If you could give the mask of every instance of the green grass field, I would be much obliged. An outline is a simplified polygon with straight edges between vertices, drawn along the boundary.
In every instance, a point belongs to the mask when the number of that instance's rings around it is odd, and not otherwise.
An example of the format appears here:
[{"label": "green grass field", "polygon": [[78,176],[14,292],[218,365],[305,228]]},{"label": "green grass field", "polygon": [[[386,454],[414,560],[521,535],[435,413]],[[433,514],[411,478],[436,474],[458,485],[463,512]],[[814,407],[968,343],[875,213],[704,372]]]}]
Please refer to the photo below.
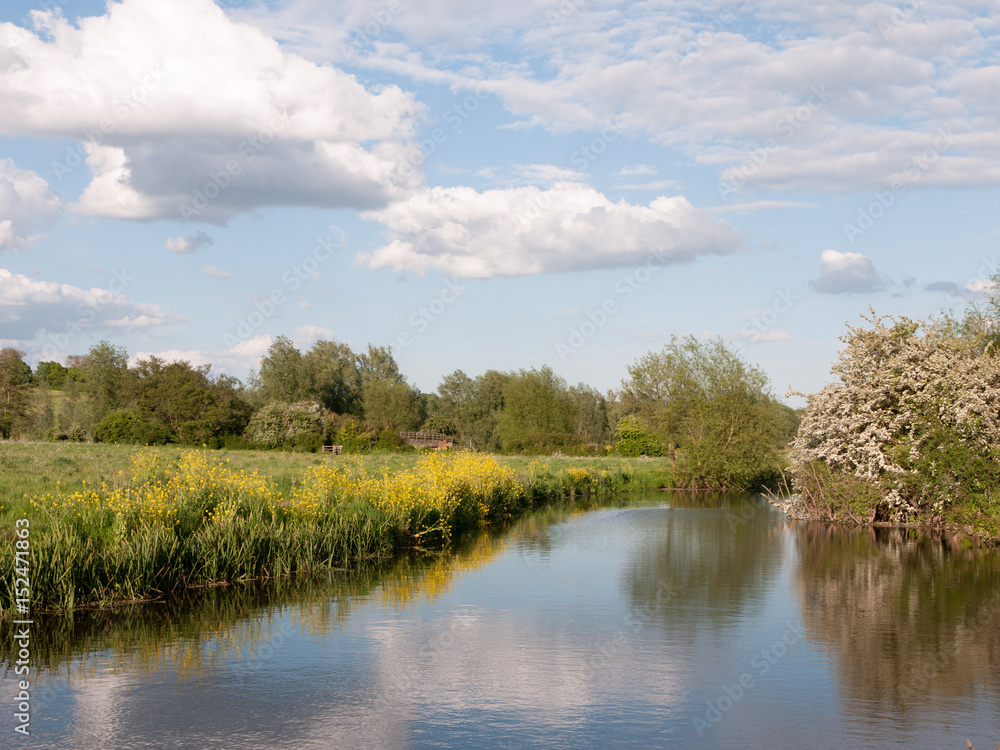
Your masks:
[{"label": "green grass field", "polygon": [[[0,519],[25,496],[53,493],[70,493],[112,481],[119,473],[128,470],[131,455],[145,449],[132,445],[50,442],[0,442]],[[631,490],[668,488],[672,483],[667,460],[611,457],[551,457],[495,456],[499,461],[524,474],[532,463],[547,465],[554,475],[569,469],[586,469],[591,472],[628,467],[632,473]],[[289,489],[307,467],[344,461],[348,456],[270,451],[215,450],[211,454],[230,461],[233,468],[258,471],[273,478],[279,487]],[[385,470],[393,473],[413,467],[421,455],[417,453],[364,454],[361,458],[365,469],[374,472]],[[191,447],[162,446],[154,449],[168,455],[179,455]]]}]

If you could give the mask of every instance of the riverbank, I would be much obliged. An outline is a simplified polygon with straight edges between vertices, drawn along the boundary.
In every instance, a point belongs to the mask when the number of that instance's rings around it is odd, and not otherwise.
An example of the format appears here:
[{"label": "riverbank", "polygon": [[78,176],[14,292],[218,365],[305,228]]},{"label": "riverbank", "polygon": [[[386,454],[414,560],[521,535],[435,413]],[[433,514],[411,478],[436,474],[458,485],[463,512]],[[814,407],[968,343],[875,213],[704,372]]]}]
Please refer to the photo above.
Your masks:
[{"label": "riverbank", "polygon": [[918,517],[905,521],[888,519],[884,507],[880,510],[878,498],[870,497],[871,493],[860,491],[855,487],[853,491],[845,489],[843,494],[816,497],[801,493],[786,495],[768,495],[768,502],[786,514],[789,519],[832,523],[847,526],[917,530],[929,533],[948,543],[951,548],[987,547],[1000,547],[1000,507],[986,503],[982,505],[965,503],[943,509],[928,518]]},{"label": "riverbank", "polygon": [[[124,450],[117,446],[58,446],[17,444],[0,449],[3,500],[0,504],[0,535],[14,547],[17,528],[29,528],[31,608],[39,610],[64,610],[155,598],[179,589],[242,580],[271,578],[332,568],[349,568],[364,560],[385,559],[405,548],[443,545],[462,529],[500,525],[553,498],[665,486],[671,483],[665,462],[634,459],[504,458],[466,452],[398,455],[327,456],[168,449]],[[0,605],[9,616],[15,603],[15,560],[11,554],[0,561]]]}]

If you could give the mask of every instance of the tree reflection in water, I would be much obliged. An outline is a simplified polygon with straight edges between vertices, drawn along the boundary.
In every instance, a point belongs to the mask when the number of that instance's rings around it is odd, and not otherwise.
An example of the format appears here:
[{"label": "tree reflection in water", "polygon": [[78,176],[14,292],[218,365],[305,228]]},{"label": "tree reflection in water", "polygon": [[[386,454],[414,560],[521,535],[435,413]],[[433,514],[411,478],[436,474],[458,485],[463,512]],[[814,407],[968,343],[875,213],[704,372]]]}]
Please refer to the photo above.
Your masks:
[{"label": "tree reflection in water", "polygon": [[922,710],[940,700],[971,696],[978,685],[988,684],[1000,695],[1000,556],[996,551],[965,549],[939,534],[907,529],[855,529],[814,523],[797,525],[795,535],[799,561],[796,574],[802,612],[811,639],[827,648],[837,666],[842,693],[853,708],[868,716],[901,715]]},{"label": "tree reflection in water", "polygon": [[655,617],[672,630],[682,630],[695,634],[706,628],[728,627],[761,606],[766,592],[779,573],[782,555],[781,534],[785,524],[781,516],[771,510],[763,499],[743,493],[695,493],[673,492],[667,496],[669,508],[634,509],[634,523],[644,530],[637,535],[632,564],[626,569],[624,586],[636,610],[655,613]]}]

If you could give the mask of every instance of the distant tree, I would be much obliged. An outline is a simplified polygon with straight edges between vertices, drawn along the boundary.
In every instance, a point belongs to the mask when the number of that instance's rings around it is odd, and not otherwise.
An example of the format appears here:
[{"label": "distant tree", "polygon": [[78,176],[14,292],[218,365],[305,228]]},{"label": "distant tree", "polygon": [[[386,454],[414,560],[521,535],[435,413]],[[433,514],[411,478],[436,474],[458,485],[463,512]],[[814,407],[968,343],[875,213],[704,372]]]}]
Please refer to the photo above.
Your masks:
[{"label": "distant tree", "polygon": [[141,444],[163,444],[171,442],[175,435],[167,428],[159,426],[143,418],[135,412],[120,410],[116,410],[108,413],[94,428],[94,439],[99,442],[110,443]]},{"label": "distant tree", "polygon": [[454,420],[449,418],[438,416],[433,416],[427,418],[421,426],[421,430],[427,432],[443,434],[454,437],[458,434],[457,426]]},{"label": "distant tree", "polygon": [[761,370],[746,363],[719,339],[703,344],[691,337],[680,339],[675,337],[659,352],[650,352],[628,367],[629,377],[623,381],[620,397],[627,414],[635,415],[658,435],[680,478],[695,486],[746,487],[773,475],[778,464],[777,453],[784,434],[782,409],[772,396],[767,377]]},{"label": "distant tree", "polygon": [[455,425],[456,435],[461,442],[472,443],[473,426],[476,421],[475,382],[461,370],[457,370],[444,376],[438,387],[436,397],[427,401],[427,411],[433,418],[447,420]]},{"label": "distant tree", "polygon": [[560,448],[575,447],[581,443],[576,434],[574,403],[564,380],[556,375],[547,365],[540,370],[521,371],[510,376],[503,387],[503,408],[499,422],[499,436],[504,452],[545,452]]},{"label": "distant tree", "polygon": [[615,434],[617,451],[620,455],[632,457],[647,456],[662,456],[663,448],[658,435],[636,415],[629,415],[622,418],[616,426]]},{"label": "distant tree", "polygon": [[357,356],[362,383],[373,380],[389,383],[401,384],[406,382],[395,361],[390,347],[369,345],[367,351]]},{"label": "distant tree", "polygon": [[399,431],[416,429],[424,417],[421,410],[421,402],[418,392],[405,382],[399,383],[371,378],[365,381],[362,387],[362,394],[365,423],[369,429],[380,431],[387,429]]},{"label": "distant tree", "polygon": [[390,348],[369,345],[368,351],[358,356],[361,384],[362,409],[366,426],[371,430],[412,430],[422,423],[425,417],[419,392],[406,381],[392,355]]},{"label": "distant tree", "polygon": [[0,436],[7,439],[21,435],[30,427],[32,416],[31,380],[31,368],[23,360],[25,352],[12,348],[5,348],[0,351]]},{"label": "distant tree", "polygon": [[501,449],[500,422],[505,403],[505,387],[511,376],[496,370],[489,370],[476,378],[474,382],[473,419],[471,434],[473,445],[480,450],[497,452]]},{"label": "distant tree", "polygon": [[216,379],[210,378],[210,365],[194,366],[185,361],[166,362],[161,358],[150,356],[137,362],[135,368],[135,401],[138,413],[146,421],[166,427],[180,443],[200,443],[213,436],[241,433],[249,419],[249,407],[241,397],[239,380],[224,375]]},{"label": "distant tree", "polygon": [[56,428],[56,414],[50,387],[44,386],[34,388],[34,412],[30,429],[31,436],[36,439],[44,439],[49,436],[50,432]]},{"label": "distant tree", "polygon": [[82,382],[84,378],[84,371],[86,363],[86,355],[68,355],[65,362],[65,366],[67,373],[67,381],[72,382]]},{"label": "distant tree", "polygon": [[40,362],[36,368],[33,377],[33,381],[38,385],[44,385],[56,390],[62,389],[68,376],[69,370],[57,362],[51,361]]},{"label": "distant tree", "polygon": [[302,355],[290,339],[284,336],[278,336],[271,345],[261,361],[257,378],[259,382],[259,396],[262,401],[290,403],[298,401],[303,394]]},{"label": "distant tree", "polygon": [[568,392],[573,405],[573,417],[575,434],[583,444],[594,444],[600,446],[610,441],[612,437],[609,421],[607,399],[595,389],[585,384],[581,383],[570,388]]},{"label": "distant tree", "polygon": [[83,381],[83,392],[87,396],[91,412],[90,417],[91,424],[96,424],[108,413],[115,410],[124,409],[129,406],[130,388],[127,351],[124,347],[111,345],[107,340],[103,340],[90,349],[82,363]]},{"label": "distant tree", "polygon": [[301,359],[301,395],[304,399],[317,402],[324,408],[339,414],[360,414],[362,407],[361,387],[362,379],[358,358],[346,344],[322,340],[316,342],[313,346]]}]

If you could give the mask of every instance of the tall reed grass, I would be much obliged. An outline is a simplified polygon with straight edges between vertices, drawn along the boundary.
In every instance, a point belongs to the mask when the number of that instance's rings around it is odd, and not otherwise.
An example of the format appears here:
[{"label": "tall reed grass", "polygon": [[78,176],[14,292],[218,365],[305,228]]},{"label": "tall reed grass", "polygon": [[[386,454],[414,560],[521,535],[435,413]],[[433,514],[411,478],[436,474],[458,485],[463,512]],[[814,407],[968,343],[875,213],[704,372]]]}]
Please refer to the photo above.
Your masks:
[{"label": "tall reed grass", "polygon": [[[556,466],[534,460],[518,471],[488,455],[465,452],[427,454],[402,467],[367,467],[360,458],[345,457],[306,467],[295,479],[279,481],[254,469],[236,468],[215,452],[145,450],[133,455],[128,467],[103,477],[99,486],[82,482],[72,491],[51,491],[12,502],[3,515],[29,518],[31,533],[31,599],[33,609],[59,611],[153,598],[188,587],[281,576],[356,565],[361,561],[387,558],[400,548],[447,545],[457,531],[489,525],[500,525],[547,499],[622,489],[635,482],[631,465],[620,461],[617,467]],[[11,616],[14,603],[14,555],[0,555],[0,606],[4,615]],[[0,537],[14,545],[14,523],[0,529]]]}]

